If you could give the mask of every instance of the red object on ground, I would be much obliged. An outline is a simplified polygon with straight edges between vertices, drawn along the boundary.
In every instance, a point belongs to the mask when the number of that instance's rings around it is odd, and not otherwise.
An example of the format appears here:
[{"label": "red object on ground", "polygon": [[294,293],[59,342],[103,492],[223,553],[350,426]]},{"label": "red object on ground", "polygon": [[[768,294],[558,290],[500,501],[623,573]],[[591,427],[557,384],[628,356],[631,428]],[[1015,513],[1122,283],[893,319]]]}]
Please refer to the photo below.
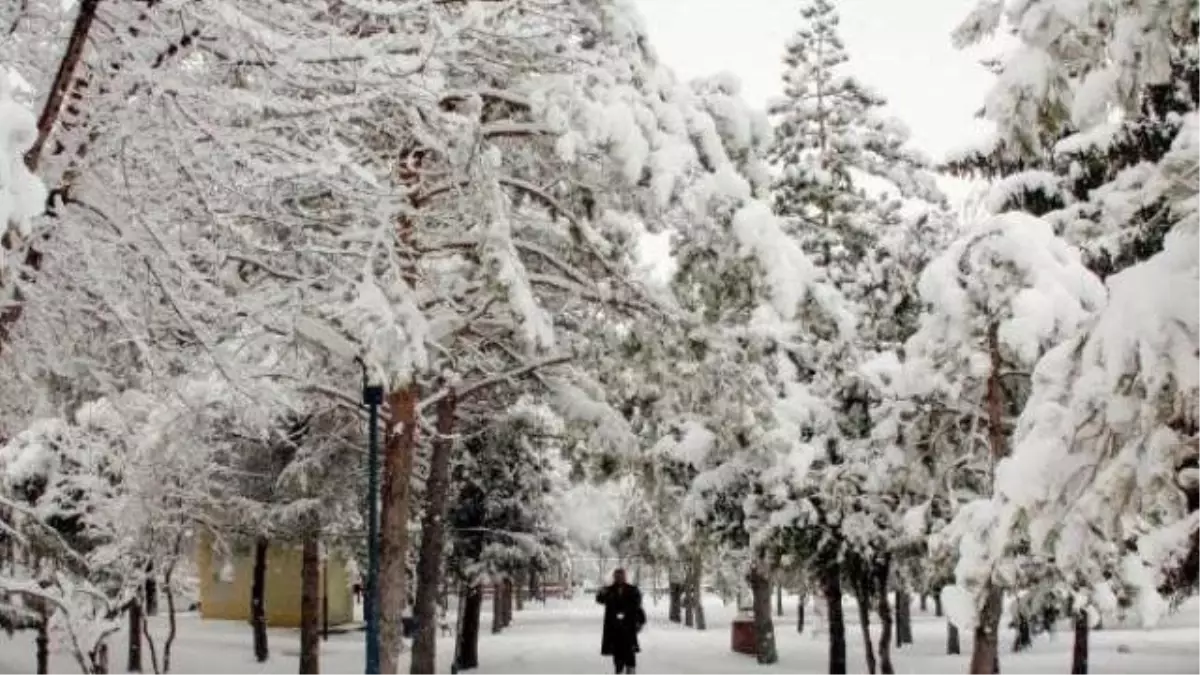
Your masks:
[{"label": "red object on ground", "polygon": [[752,617],[739,617],[734,619],[731,625],[731,643],[732,651],[742,654],[751,655],[756,655],[756,639],[754,622]]}]

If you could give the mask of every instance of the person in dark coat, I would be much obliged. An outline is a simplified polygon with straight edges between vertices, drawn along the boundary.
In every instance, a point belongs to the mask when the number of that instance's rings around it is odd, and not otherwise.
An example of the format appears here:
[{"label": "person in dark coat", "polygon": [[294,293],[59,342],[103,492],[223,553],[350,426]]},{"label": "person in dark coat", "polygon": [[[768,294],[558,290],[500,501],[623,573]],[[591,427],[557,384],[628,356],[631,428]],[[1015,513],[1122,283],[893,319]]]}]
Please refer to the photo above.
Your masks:
[{"label": "person in dark coat", "polygon": [[636,671],[636,653],[640,651],[638,634],[646,622],[646,616],[643,609],[641,591],[635,586],[627,583],[624,569],[616,569],[613,574],[613,583],[597,592],[596,602],[605,606],[601,654],[612,657],[616,673],[633,675]]}]

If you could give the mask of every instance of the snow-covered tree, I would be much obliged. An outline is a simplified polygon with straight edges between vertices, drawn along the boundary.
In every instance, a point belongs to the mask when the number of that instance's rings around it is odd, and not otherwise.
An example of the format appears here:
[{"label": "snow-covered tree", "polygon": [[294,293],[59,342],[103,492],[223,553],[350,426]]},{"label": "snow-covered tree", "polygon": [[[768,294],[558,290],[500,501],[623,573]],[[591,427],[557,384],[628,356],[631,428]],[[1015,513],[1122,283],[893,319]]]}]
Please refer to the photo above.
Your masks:
[{"label": "snow-covered tree", "polygon": [[[964,506],[942,534],[957,544],[962,535],[980,526],[976,515],[991,493],[991,467],[1009,454],[1012,421],[1020,412],[1028,395],[1028,373],[1044,352],[1071,336],[1103,306],[1105,295],[1100,282],[1083,266],[1079,252],[1055,236],[1048,222],[1012,212],[986,221],[960,236],[924,270],[920,291],[929,308],[918,331],[907,343],[908,397],[932,396],[971,420],[972,435],[949,456],[933,460],[944,465],[964,462],[983,472],[981,500]],[[997,658],[996,645],[1002,588],[984,580],[975,627],[974,673],[989,669]],[[961,557],[957,577],[965,584],[972,573]]]}]

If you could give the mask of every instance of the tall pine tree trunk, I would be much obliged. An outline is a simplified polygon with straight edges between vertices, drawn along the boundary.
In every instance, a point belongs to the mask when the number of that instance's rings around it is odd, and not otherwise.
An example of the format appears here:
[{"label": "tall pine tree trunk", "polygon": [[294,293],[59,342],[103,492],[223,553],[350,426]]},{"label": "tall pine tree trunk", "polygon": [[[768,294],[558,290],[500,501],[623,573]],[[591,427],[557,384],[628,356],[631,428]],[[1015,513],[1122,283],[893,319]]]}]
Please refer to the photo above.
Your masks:
[{"label": "tall pine tree trunk", "polygon": [[877,606],[881,624],[878,653],[880,673],[884,675],[891,675],[895,673],[891,659],[892,628],[894,619],[889,602],[888,581],[890,570],[886,555],[883,561],[875,566],[875,585],[874,589],[877,599]]},{"label": "tall pine tree trunk", "polygon": [[707,626],[703,605],[703,553],[699,546],[695,546],[692,553],[691,576],[689,582],[689,590],[691,605],[690,609],[694,620],[694,627],[698,630],[706,630]]},{"label": "tall pine tree trunk", "polygon": [[864,654],[868,673],[875,675],[877,671],[877,665],[874,648],[871,638],[870,625],[870,596],[869,579],[865,570],[856,568],[852,576],[861,632],[864,645]]},{"label": "tall pine tree trunk", "polygon": [[969,672],[973,675],[992,675],[999,672],[998,632],[1002,609],[1002,594],[999,588],[989,584],[986,593],[984,605],[980,612],[978,624],[974,630],[974,642]]},{"label": "tall pine tree trunk", "polygon": [[1019,611],[1024,608],[1018,608],[1018,612],[1016,618],[1016,636],[1014,640],[1013,651],[1018,652],[1031,648],[1033,643],[1032,626],[1031,622],[1028,616],[1024,611]]},{"label": "tall pine tree trunk", "polygon": [[386,675],[394,675],[398,670],[398,658],[404,647],[402,621],[407,598],[407,557],[409,546],[410,487],[416,443],[418,388],[415,383],[390,393],[386,402],[389,412],[383,462],[380,519],[379,623],[380,645],[380,672]]},{"label": "tall pine tree trunk", "polygon": [[426,503],[423,516],[417,573],[417,585],[414,612],[417,628],[411,659],[411,674],[432,674],[436,671],[437,598],[442,582],[441,575],[446,534],[445,530],[450,484],[450,468],[454,445],[452,436],[457,404],[454,390],[450,388],[437,404],[435,427],[437,435],[433,440],[425,495]]},{"label": "tall pine tree trunk", "polygon": [[301,547],[300,630],[300,643],[299,674],[314,674],[320,672],[320,660],[321,570],[319,541],[320,529],[312,517],[304,532]]},{"label": "tall pine tree trunk", "polygon": [[503,582],[497,577],[492,578],[492,598],[493,602],[492,617],[492,626],[491,630],[493,634],[498,634],[504,629],[503,592]]},{"label": "tall pine tree trunk", "polygon": [[127,613],[128,629],[127,673],[143,673],[142,656],[142,634],[143,612],[141,602],[136,599],[131,602]]},{"label": "tall pine tree trunk", "polygon": [[911,616],[911,610],[912,598],[903,578],[898,575],[895,594],[896,640],[897,648],[913,643]]},{"label": "tall pine tree trunk", "polygon": [[807,599],[807,595],[805,591],[801,590],[798,597],[797,606],[797,632],[802,634],[805,626],[805,607]]},{"label": "tall pine tree trunk", "polygon": [[47,675],[49,672],[49,642],[48,617],[43,613],[36,626],[35,649],[36,669],[37,675]]},{"label": "tall pine tree trunk", "polygon": [[457,670],[470,670],[478,667],[478,645],[481,626],[481,618],[483,603],[483,594],[481,586],[477,584],[467,588],[463,606],[463,615],[457,641],[456,653],[457,657]]},{"label": "tall pine tree trunk", "polygon": [[254,654],[257,662],[265,662],[269,657],[268,639],[265,604],[266,586],[266,571],[269,542],[265,536],[258,536],[255,541],[250,604],[250,616],[252,628]]},{"label": "tall pine tree trunk", "polygon": [[502,610],[503,608],[503,627],[506,628],[511,626],[513,619],[513,597],[514,586],[511,577],[506,576],[503,580],[503,588],[504,592]]},{"label": "tall pine tree trunk", "polygon": [[947,628],[947,655],[957,655],[961,654],[961,648],[959,631],[956,625],[948,621],[946,624]]},{"label": "tall pine tree trunk", "polygon": [[845,675],[847,671],[846,652],[846,629],[843,608],[843,599],[840,564],[835,561],[828,561],[820,571],[822,590],[827,608],[826,612],[829,632],[829,664],[828,671],[830,675]]},{"label": "tall pine tree trunk", "polygon": [[758,664],[767,665],[776,663],[778,659],[772,617],[772,604],[770,574],[764,563],[760,561],[751,566],[749,577],[749,583],[751,588],[756,646],[756,656]]},{"label": "tall pine tree trunk", "polygon": [[154,566],[152,564],[148,567],[147,576],[144,583],[144,608],[143,613],[147,616],[157,616],[159,596],[157,579],[156,579]]},{"label": "tall pine tree trunk", "polygon": [[[976,623],[970,669],[971,675],[991,675],[999,673],[999,653],[998,642],[1003,600],[1002,591],[989,580],[984,587],[985,599]],[[989,448],[993,467],[1008,455],[1004,423],[1005,397],[1001,379],[1003,363],[998,332],[999,326],[996,321],[988,326],[987,337],[990,365],[986,394]]]},{"label": "tall pine tree trunk", "polygon": [[680,580],[678,574],[678,565],[672,564],[668,571],[668,594],[669,598],[668,617],[669,621],[673,623],[680,623],[682,619],[683,589],[684,585]]},{"label": "tall pine tree trunk", "polygon": [[1088,662],[1089,656],[1089,633],[1090,629],[1088,612],[1084,609],[1076,613],[1074,621],[1074,641],[1072,653],[1072,662],[1071,671],[1072,675],[1087,675],[1089,666]]}]

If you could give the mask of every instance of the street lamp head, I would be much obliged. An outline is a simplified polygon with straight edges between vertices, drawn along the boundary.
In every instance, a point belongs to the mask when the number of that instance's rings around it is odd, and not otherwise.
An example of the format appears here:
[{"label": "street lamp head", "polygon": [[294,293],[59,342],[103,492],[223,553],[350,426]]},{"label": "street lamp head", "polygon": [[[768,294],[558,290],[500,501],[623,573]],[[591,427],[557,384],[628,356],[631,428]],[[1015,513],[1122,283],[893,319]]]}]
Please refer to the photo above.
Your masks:
[{"label": "street lamp head", "polygon": [[383,387],[380,385],[365,384],[363,390],[363,401],[365,405],[373,406],[381,405],[383,401]]}]

